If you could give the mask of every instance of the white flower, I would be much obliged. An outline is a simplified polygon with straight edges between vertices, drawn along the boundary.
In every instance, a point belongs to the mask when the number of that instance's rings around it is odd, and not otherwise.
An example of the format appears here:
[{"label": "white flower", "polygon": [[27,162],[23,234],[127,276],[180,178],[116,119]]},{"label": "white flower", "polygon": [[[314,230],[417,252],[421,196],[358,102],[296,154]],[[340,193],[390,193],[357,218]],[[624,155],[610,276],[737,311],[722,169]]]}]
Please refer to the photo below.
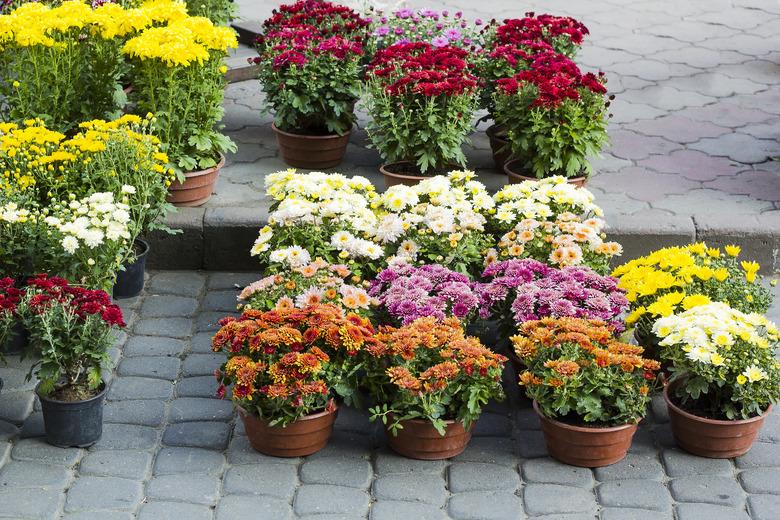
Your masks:
[{"label": "white flower", "polygon": [[299,246],[292,246],[287,249],[287,255],[286,259],[290,267],[300,267],[307,264],[311,261],[311,256],[306,250]]},{"label": "white flower", "polygon": [[124,194],[129,194],[131,195],[136,193],[136,189],[135,186],[129,185],[123,185],[120,191]]},{"label": "white flower", "polygon": [[78,249],[79,243],[77,239],[73,236],[67,236],[63,238],[62,243],[63,248],[67,253],[72,254]]},{"label": "white flower", "polygon": [[383,243],[394,242],[402,236],[404,232],[403,220],[397,214],[387,214],[380,222],[375,235],[378,240]]},{"label": "white flower", "polygon": [[341,250],[344,250],[348,248],[351,241],[353,241],[355,237],[347,231],[339,231],[334,234],[331,238],[331,244],[332,246]]},{"label": "white flower", "polygon": [[279,249],[281,250],[276,250],[272,252],[269,256],[269,261],[275,263],[279,263],[283,262],[287,259],[288,255],[288,251],[285,249]]},{"label": "white flower", "polygon": [[765,379],[769,376],[766,371],[760,368],[755,365],[751,365],[741,374],[747,378],[747,380],[751,383],[760,381]]},{"label": "white flower", "polygon": [[321,303],[324,298],[325,290],[322,289],[315,286],[311,286],[295,298],[295,306],[300,308]]}]

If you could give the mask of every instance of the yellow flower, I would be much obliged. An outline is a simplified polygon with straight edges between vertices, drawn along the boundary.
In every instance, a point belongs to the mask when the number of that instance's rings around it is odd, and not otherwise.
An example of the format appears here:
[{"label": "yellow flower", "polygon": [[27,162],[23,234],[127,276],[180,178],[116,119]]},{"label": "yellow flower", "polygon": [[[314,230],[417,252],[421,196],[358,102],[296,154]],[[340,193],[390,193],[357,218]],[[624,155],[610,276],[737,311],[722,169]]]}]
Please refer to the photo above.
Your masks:
[{"label": "yellow flower", "polygon": [[742,261],[741,265],[745,272],[745,277],[747,281],[753,283],[756,279],[756,275],[761,265],[754,261]]},{"label": "yellow flower", "polygon": [[724,249],[729,256],[735,257],[739,255],[741,251],[741,247],[740,247],[736,245],[726,245]]},{"label": "yellow flower", "polygon": [[721,256],[721,251],[717,248],[708,247],[706,251],[707,255],[713,258],[717,258]]},{"label": "yellow flower", "polygon": [[707,304],[711,302],[710,298],[705,295],[699,294],[694,294],[685,297],[682,302],[683,309],[688,310],[695,307]]},{"label": "yellow flower", "polygon": [[21,84],[20,83],[20,82],[15,80],[14,82],[13,80],[12,86],[15,88],[19,88]]},{"label": "yellow flower", "polygon": [[728,278],[729,274],[728,270],[725,268],[719,268],[714,271],[713,275],[715,279],[719,282],[723,282],[724,281]]},{"label": "yellow flower", "polygon": [[747,382],[747,378],[743,375],[741,374],[737,376],[736,381],[739,385],[743,385]]},{"label": "yellow flower", "polygon": [[766,372],[760,368],[754,365],[752,365],[743,371],[742,375],[746,377],[749,382],[758,382],[767,378],[768,376]]}]

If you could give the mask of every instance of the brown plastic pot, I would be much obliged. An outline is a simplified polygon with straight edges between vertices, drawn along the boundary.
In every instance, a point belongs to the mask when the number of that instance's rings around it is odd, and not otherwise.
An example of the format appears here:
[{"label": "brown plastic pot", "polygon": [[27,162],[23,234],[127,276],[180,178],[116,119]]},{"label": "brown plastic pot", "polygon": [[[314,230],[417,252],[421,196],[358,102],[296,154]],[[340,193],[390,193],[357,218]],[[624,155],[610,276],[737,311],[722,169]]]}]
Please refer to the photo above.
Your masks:
[{"label": "brown plastic pot", "polygon": [[552,457],[566,464],[581,467],[593,468],[611,465],[621,460],[626,456],[637,428],[637,424],[629,424],[613,427],[585,427],[571,425],[545,417],[534,400],[533,407],[540,419],[543,432],[548,451]]},{"label": "brown plastic pot", "polygon": [[210,198],[221,169],[225,163],[225,159],[224,155],[220,154],[220,162],[215,166],[204,170],[185,173],[185,183],[174,181],[169,188],[169,192],[167,200],[174,205],[180,207],[196,207],[205,204]]},{"label": "brown plastic pot", "polygon": [[[458,455],[464,451],[471,438],[473,426],[466,431],[461,422],[451,421],[446,421],[446,434],[442,437],[429,421],[416,419],[401,421],[403,428],[398,430],[396,435],[386,429],[389,444],[392,450],[401,455],[409,458],[421,460],[438,460],[450,458]],[[389,415],[388,419],[393,422],[393,416]]]},{"label": "brown plastic pot", "polygon": [[[508,176],[510,184],[517,184],[526,181],[536,181],[540,180],[539,178],[530,176],[523,175],[523,173],[528,173],[526,169],[522,167],[522,161],[517,159],[510,160],[504,164],[504,171]],[[581,188],[585,186],[587,182],[587,176],[579,176],[577,177],[571,177],[567,179],[568,183],[572,184],[577,187]]]},{"label": "brown plastic pot", "polygon": [[289,133],[281,130],[272,123],[272,128],[276,135],[278,145],[285,163],[294,167],[309,169],[324,169],[334,167],[341,163],[345,154],[351,133],[351,129],[343,135],[334,134],[321,136]]},{"label": "brown plastic pot", "polygon": [[508,140],[501,127],[494,124],[486,129],[486,134],[488,137],[492,152],[492,154],[496,169],[500,172],[504,172],[504,168],[505,164],[509,159],[511,155],[511,151]]},{"label": "brown plastic pot", "polygon": [[421,175],[413,175],[406,173],[396,173],[397,170],[406,171],[413,170],[415,167],[411,161],[400,161],[400,162],[385,164],[380,167],[380,171],[384,177],[386,187],[389,188],[396,185],[400,185],[413,186],[430,177]]},{"label": "brown plastic pot", "polygon": [[698,416],[681,409],[670,398],[670,394],[682,382],[679,380],[664,386],[663,395],[668,407],[672,432],[677,443],[683,450],[702,457],[723,459],[737,457],[743,455],[749,451],[763,425],[765,417],[771,412],[772,405],[760,416],[745,420],[716,420]]},{"label": "brown plastic pot", "polygon": [[334,403],[325,411],[306,416],[286,426],[270,426],[267,421],[256,417],[240,407],[238,409],[251,445],[257,452],[276,457],[297,457],[310,455],[325,447],[332,433],[334,423],[337,416],[338,406]]}]

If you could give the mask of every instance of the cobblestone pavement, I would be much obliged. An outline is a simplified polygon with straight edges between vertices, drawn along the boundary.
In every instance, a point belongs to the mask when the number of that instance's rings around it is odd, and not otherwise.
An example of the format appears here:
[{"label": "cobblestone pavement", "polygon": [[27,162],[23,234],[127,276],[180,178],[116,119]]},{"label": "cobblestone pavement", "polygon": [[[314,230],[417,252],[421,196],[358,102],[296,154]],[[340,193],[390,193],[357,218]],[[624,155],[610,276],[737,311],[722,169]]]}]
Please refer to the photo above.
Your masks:
[{"label": "cobblestone pavement", "polygon": [[[592,31],[577,61],[587,70],[603,69],[608,75],[610,90],[616,94],[611,129],[612,146],[596,164],[597,174],[589,184],[610,218],[629,214],[650,219],[677,215],[693,218],[696,224],[719,217],[723,223],[737,214],[743,223],[775,221],[780,215],[780,162],[769,159],[780,155],[780,3],[776,0],[691,0],[686,2],[605,0],[578,2],[570,0],[521,2],[502,0],[481,3],[468,0],[414,0],[413,5],[463,10],[469,19],[517,16],[528,10],[570,15],[580,18]],[[286,167],[277,155],[270,117],[259,112],[265,103],[257,80],[232,84],[227,92],[225,123],[230,135],[239,143],[238,153],[231,155],[209,206],[257,207],[263,203],[263,175]],[[379,154],[368,149],[363,116],[359,128],[353,134],[341,173],[367,175],[382,186],[378,172]],[[468,147],[469,167],[479,170],[482,180],[493,189],[504,183],[505,177],[494,172],[483,122]],[[238,0],[244,20],[263,20],[278,2],[274,0]]]},{"label": "cobblestone pavement", "polygon": [[[780,413],[770,416],[753,450],[737,460],[708,460],[687,455],[674,447],[663,402],[656,400],[625,461],[595,471],[564,466],[547,457],[539,424],[527,401],[521,400],[507,368],[509,401],[491,406],[477,424],[476,434],[465,453],[450,461],[424,462],[404,459],[388,451],[381,428],[368,422],[364,412],[342,408],[329,446],[306,459],[274,459],[252,451],[229,401],[214,399],[215,383],[212,373],[222,360],[209,351],[216,320],[235,308],[236,284],[245,285],[257,277],[246,274],[183,272],[154,272],[142,297],[121,302],[130,325],[112,354],[117,363],[107,397],[103,438],[89,450],[52,448],[42,440],[42,420],[29,383],[24,382],[26,367],[13,356],[0,373],[6,385],[0,396],[0,518],[90,520],[166,520],[306,519],[311,520],[394,519],[510,520],[528,518],[551,520],[664,520],[712,520],[777,520],[780,502]],[[776,307],[770,316],[780,319],[780,308]]]}]

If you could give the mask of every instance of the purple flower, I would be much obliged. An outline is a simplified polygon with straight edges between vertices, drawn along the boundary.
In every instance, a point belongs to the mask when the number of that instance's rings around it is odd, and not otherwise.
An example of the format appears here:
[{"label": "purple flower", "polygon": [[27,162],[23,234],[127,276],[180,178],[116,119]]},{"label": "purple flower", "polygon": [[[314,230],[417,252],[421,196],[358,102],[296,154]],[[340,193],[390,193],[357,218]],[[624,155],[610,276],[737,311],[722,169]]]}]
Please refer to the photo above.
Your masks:
[{"label": "purple flower", "polygon": [[396,35],[400,35],[404,33],[404,29],[401,27],[396,27],[394,31]]},{"label": "purple flower", "polygon": [[457,29],[455,28],[451,28],[444,31],[443,35],[450,41],[459,40],[461,36],[461,32]]},{"label": "purple flower", "polygon": [[432,39],[431,42],[432,45],[439,48],[447,46],[449,43],[449,39],[443,36],[439,36]]},{"label": "purple flower", "polygon": [[374,31],[374,35],[379,36],[385,36],[389,34],[391,29],[387,26],[384,25],[379,27]]},{"label": "purple flower", "polygon": [[424,9],[419,12],[420,16],[426,17],[427,18],[431,18],[437,21],[439,17],[439,13],[437,11],[429,9]]},{"label": "purple flower", "polygon": [[483,25],[484,22],[483,21],[481,18],[478,18],[474,20],[474,24],[477,26],[479,26]]},{"label": "purple flower", "polygon": [[414,14],[413,10],[408,8],[404,8],[399,10],[395,12],[395,16],[401,19],[406,19],[410,17]]}]

